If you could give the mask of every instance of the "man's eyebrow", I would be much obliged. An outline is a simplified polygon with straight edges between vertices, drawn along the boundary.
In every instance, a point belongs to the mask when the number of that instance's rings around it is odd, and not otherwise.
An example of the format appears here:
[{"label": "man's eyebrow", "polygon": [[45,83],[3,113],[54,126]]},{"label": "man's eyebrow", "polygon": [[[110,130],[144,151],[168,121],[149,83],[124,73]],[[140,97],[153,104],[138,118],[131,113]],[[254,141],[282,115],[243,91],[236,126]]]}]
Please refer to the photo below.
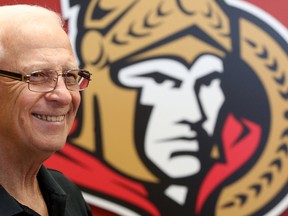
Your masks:
[{"label": "man's eyebrow", "polygon": [[74,63],[68,63],[61,68],[66,69],[79,69],[79,65],[78,65]]},{"label": "man's eyebrow", "polygon": [[71,64],[61,65],[52,65],[49,63],[41,62],[39,63],[33,63],[33,65],[31,66],[26,66],[24,69],[27,73],[38,70],[49,69],[61,70],[65,71],[66,70],[76,69],[80,68],[76,65]]}]

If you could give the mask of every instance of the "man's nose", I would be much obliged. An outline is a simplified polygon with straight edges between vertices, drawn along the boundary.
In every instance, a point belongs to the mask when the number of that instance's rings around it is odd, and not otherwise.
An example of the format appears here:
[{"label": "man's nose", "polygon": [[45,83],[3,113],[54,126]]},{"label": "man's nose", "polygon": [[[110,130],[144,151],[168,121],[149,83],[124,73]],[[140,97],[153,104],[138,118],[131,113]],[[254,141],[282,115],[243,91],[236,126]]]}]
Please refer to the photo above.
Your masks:
[{"label": "man's nose", "polygon": [[67,104],[71,103],[72,98],[71,93],[67,88],[65,82],[64,78],[60,75],[58,76],[58,80],[54,90],[51,92],[50,92],[49,96],[50,98],[59,102],[63,104]]}]

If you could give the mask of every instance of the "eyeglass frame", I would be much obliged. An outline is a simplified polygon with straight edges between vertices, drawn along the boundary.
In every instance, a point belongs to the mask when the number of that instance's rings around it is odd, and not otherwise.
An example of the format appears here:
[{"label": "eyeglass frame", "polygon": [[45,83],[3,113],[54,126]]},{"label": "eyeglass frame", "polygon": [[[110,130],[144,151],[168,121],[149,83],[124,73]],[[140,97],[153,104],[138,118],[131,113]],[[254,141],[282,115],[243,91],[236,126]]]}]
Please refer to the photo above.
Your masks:
[{"label": "eyeglass frame", "polygon": [[33,92],[45,93],[52,92],[56,88],[58,81],[59,76],[65,77],[66,74],[70,72],[75,70],[78,71],[85,72],[85,75],[88,77],[80,76],[81,77],[88,80],[88,82],[87,86],[83,89],[78,89],[72,90],[67,87],[66,80],[66,78],[64,78],[64,82],[66,87],[69,91],[81,91],[85,90],[88,86],[90,81],[91,81],[91,78],[90,78],[92,74],[88,71],[83,69],[72,69],[65,71],[61,73],[57,73],[57,70],[53,70],[51,69],[48,71],[55,71],[57,74],[57,80],[56,80],[54,88],[48,91],[39,91],[31,90],[30,87],[30,80],[31,74],[38,72],[41,72],[41,70],[32,71],[30,74],[23,74],[15,72],[4,70],[0,70],[0,77],[4,77],[9,78],[16,80],[21,81],[28,83],[28,89]]}]

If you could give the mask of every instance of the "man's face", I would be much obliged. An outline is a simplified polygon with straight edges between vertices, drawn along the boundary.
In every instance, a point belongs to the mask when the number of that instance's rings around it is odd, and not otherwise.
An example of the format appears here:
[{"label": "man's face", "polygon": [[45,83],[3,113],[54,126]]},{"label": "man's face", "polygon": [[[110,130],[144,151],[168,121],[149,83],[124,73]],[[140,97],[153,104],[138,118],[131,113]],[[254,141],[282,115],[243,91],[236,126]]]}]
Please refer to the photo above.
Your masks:
[{"label": "man's face", "polygon": [[[80,93],[67,90],[62,77],[59,77],[57,86],[54,91],[47,93],[40,93],[28,91],[28,84],[10,79],[1,77],[0,82],[0,89],[1,93],[0,98],[1,103],[0,108],[0,141],[15,154],[23,152],[43,152],[49,154],[62,148],[66,141],[67,135],[73,123],[80,101]],[[28,28],[27,31],[22,31],[21,37],[14,39],[15,46],[11,46],[16,50],[8,50],[7,55],[1,69],[15,71],[24,74],[28,74],[33,71],[43,69],[56,69],[60,71],[77,67],[70,45],[68,38],[62,29],[57,26],[48,24],[45,28],[40,26],[31,31]]]},{"label": "man's face", "polygon": [[[204,55],[197,58],[190,68],[177,61],[164,58],[144,61],[121,69],[119,73],[119,81],[124,85],[128,87],[141,89],[140,98],[140,104],[152,107],[151,114],[147,124],[144,141],[144,151],[147,158],[163,172],[171,178],[183,178],[195,175],[199,172],[202,166],[203,155],[199,155],[200,148],[212,148],[199,141],[204,139],[199,135],[204,129],[210,138],[213,134],[219,111],[223,104],[225,98],[220,86],[221,80],[220,78],[223,72],[223,64],[221,59],[213,55]],[[208,155],[203,156],[208,158]]]}]

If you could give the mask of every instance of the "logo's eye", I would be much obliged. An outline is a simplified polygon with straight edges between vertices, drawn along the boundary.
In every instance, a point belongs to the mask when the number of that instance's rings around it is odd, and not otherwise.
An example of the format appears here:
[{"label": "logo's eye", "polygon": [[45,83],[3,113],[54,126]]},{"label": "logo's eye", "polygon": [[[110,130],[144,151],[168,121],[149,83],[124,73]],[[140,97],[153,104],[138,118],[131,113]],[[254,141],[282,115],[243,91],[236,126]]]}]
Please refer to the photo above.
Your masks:
[{"label": "logo's eye", "polygon": [[178,88],[179,88],[182,82],[181,81],[177,79],[162,73],[155,71],[156,72],[145,73],[147,74],[142,74],[138,75],[138,77],[149,78],[153,79],[156,83],[161,84],[165,82],[165,81],[169,81],[173,83],[173,87]]},{"label": "logo's eye", "polygon": [[217,72],[213,72],[211,73],[206,76],[200,78],[196,81],[195,86],[195,91],[198,92],[199,92],[199,90],[202,85],[209,86],[213,80],[218,79],[222,80],[221,79],[221,77],[224,75],[221,73]]}]

